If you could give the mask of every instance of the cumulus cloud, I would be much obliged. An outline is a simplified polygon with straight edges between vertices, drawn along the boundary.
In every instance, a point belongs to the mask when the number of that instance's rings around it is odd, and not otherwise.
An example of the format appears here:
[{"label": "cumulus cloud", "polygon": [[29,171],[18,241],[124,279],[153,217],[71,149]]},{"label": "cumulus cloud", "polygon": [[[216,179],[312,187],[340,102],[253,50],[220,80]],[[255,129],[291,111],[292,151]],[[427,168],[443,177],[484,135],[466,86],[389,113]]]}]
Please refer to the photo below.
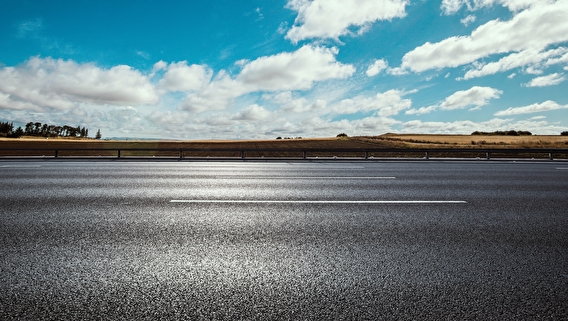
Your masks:
[{"label": "cumulus cloud", "polygon": [[458,91],[445,99],[440,105],[440,109],[447,110],[462,109],[468,106],[480,107],[488,104],[489,99],[495,99],[500,97],[503,92],[499,90],[489,87],[474,86],[470,89],[462,91]]},{"label": "cumulus cloud", "polygon": [[280,111],[286,113],[293,113],[295,114],[311,112],[316,112],[325,109],[327,102],[322,99],[318,99],[314,102],[310,102],[304,97],[295,98],[290,90],[285,92],[279,93],[273,96],[268,95],[263,99],[269,100],[281,107],[280,108]]},{"label": "cumulus cloud", "polygon": [[425,114],[439,109],[444,110],[449,110],[462,109],[468,107],[472,107],[473,110],[477,109],[488,104],[490,99],[498,99],[503,92],[495,88],[475,86],[467,90],[458,91],[447,97],[444,101],[437,105],[409,110],[405,114]]},{"label": "cumulus cloud", "polygon": [[286,34],[286,38],[295,43],[305,39],[316,38],[328,38],[338,40],[340,36],[352,33],[349,29],[351,26],[357,28],[356,34],[361,34],[368,30],[370,24],[379,20],[388,20],[406,16],[405,7],[409,2],[406,0],[289,0],[286,7],[298,12],[294,25]]},{"label": "cumulus cloud", "polygon": [[260,120],[268,118],[270,114],[270,112],[264,108],[256,104],[254,104],[249,106],[240,112],[231,119],[238,120],[248,120],[246,121],[252,120],[252,121],[256,120]]},{"label": "cumulus cloud", "polygon": [[525,85],[527,87],[542,87],[556,85],[562,82],[566,79],[564,75],[558,73],[554,73],[546,76],[538,77],[535,78]]},{"label": "cumulus cloud", "polygon": [[1,99],[0,108],[9,109],[29,109],[39,111],[47,109],[67,110],[75,107],[80,103],[121,105],[142,104],[156,104],[160,98],[154,87],[149,81],[148,77],[128,66],[122,65],[116,66],[109,69],[102,69],[93,64],[79,64],[71,60],[34,57],[22,65],[14,67],[4,67],[0,69],[0,91]]},{"label": "cumulus cloud", "polygon": [[185,109],[198,112],[214,109],[223,110],[232,99],[253,92],[274,92],[296,90],[306,90],[312,88],[313,83],[333,79],[344,79],[353,75],[355,69],[352,65],[348,65],[337,62],[335,57],[339,51],[335,48],[325,48],[310,45],[306,45],[293,52],[286,52],[270,56],[261,57],[249,62],[242,62],[242,68],[239,74],[234,78],[223,71],[215,77],[211,83],[202,90],[188,96],[184,104]]},{"label": "cumulus cloud", "polygon": [[531,105],[520,107],[511,107],[505,110],[499,111],[495,113],[495,116],[506,116],[524,114],[534,113],[562,109],[568,109],[568,105],[560,105],[553,101],[549,100],[542,103],[536,103]]},{"label": "cumulus cloud", "polygon": [[527,8],[515,14],[510,21],[492,20],[474,30],[469,36],[456,36],[448,38],[436,43],[427,42],[404,55],[401,67],[416,72],[420,72],[431,69],[439,69],[447,67],[455,67],[470,63],[490,55],[529,50],[540,52],[550,45],[568,41],[568,15],[568,1],[545,1],[535,2],[531,5],[510,1],[505,1],[510,8]]},{"label": "cumulus cloud", "polygon": [[368,68],[366,72],[367,76],[372,77],[378,74],[382,71],[386,69],[388,66],[388,64],[386,60],[382,59],[378,60],[374,60],[376,61],[371,65]]},{"label": "cumulus cloud", "polygon": [[349,77],[355,72],[355,68],[350,65],[345,65],[337,62],[335,57],[338,53],[338,48],[328,48],[306,45],[294,52],[289,53],[287,52],[271,56],[262,57],[248,63],[243,66],[242,70],[236,78],[236,81],[248,87],[251,87],[250,91],[260,91],[304,90],[311,88],[314,82],[332,79],[343,79]]},{"label": "cumulus cloud", "polygon": [[410,108],[412,103],[411,99],[406,99],[402,98],[405,93],[398,90],[390,90],[383,93],[379,93],[372,97],[365,97],[361,96],[350,99],[345,99],[341,101],[335,106],[332,109],[333,112],[340,114],[353,114],[359,112],[365,112],[376,111],[379,116],[386,117],[397,115],[403,110]]},{"label": "cumulus cloud", "polygon": [[545,51],[531,50],[525,50],[511,54],[502,58],[495,62],[491,62],[486,64],[479,64],[476,69],[468,70],[462,79],[470,79],[507,71],[518,67],[529,66],[526,71],[530,74],[532,70],[537,70],[542,66],[549,66],[553,64],[565,62],[566,57],[568,57],[568,49],[564,47],[557,48]]},{"label": "cumulus cloud", "polygon": [[161,70],[167,70],[159,82],[159,87],[167,91],[173,91],[188,92],[197,90],[208,84],[212,76],[212,71],[204,65],[188,65],[187,61],[183,61],[167,65],[162,60],[154,65],[154,71]]}]

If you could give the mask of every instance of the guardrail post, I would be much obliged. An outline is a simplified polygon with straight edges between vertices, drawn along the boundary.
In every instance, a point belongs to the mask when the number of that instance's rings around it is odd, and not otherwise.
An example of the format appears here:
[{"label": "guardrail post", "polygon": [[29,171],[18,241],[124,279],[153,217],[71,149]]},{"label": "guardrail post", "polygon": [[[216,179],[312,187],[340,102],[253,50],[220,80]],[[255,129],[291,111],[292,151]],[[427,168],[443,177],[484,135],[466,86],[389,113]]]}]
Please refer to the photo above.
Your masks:
[{"label": "guardrail post", "polygon": [[425,159],[427,159],[428,161],[429,157],[429,153],[427,150],[425,153]]},{"label": "guardrail post", "polygon": [[243,151],[245,150],[241,151],[241,158],[244,159],[245,157],[245,151]]},{"label": "guardrail post", "polygon": [[58,150],[55,150],[55,158],[58,158]]},{"label": "guardrail post", "polygon": [[179,153],[179,158],[182,159],[183,159],[183,150],[180,150]]},{"label": "guardrail post", "polygon": [[553,160],[553,154],[551,153],[549,153],[549,160]]},{"label": "guardrail post", "polygon": [[365,156],[364,154],[365,159],[368,159],[368,151],[365,151]]},{"label": "guardrail post", "polygon": [[121,150],[117,150],[118,154],[117,152],[117,157],[120,158],[121,156]]},{"label": "guardrail post", "polygon": [[303,159],[306,159],[307,157],[307,152],[305,151],[303,151]]},{"label": "guardrail post", "polygon": [[486,159],[489,160],[490,158],[490,152],[486,152]]}]

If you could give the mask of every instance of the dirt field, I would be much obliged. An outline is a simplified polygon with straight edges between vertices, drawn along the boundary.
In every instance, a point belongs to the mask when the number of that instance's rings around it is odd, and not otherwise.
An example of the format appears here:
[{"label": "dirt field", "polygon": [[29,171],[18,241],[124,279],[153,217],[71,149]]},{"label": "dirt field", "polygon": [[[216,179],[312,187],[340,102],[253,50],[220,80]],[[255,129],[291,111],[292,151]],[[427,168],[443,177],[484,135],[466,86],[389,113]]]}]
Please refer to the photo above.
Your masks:
[{"label": "dirt field", "polygon": [[[354,138],[316,138],[314,139],[251,140],[219,141],[154,141],[148,140],[144,141],[132,140],[119,141],[91,140],[49,139],[0,139],[0,156],[54,156],[55,150],[58,150],[58,156],[117,156],[117,149],[172,149],[172,151],[149,152],[145,151],[121,151],[121,156],[174,156],[179,155],[179,149],[200,149],[204,151],[185,151],[183,156],[209,157],[241,157],[240,151],[212,152],[205,150],[210,149],[269,149],[274,151],[254,152],[250,151],[246,153],[245,157],[302,157],[302,152],[289,152],[285,150],[302,149],[321,149],[322,153],[312,153],[312,156],[334,156],[322,151],[328,149],[345,149],[386,148],[400,146],[398,142],[378,141],[371,141]],[[69,151],[65,149],[90,149],[90,151]],[[351,154],[338,154],[335,156],[350,156]]]},{"label": "dirt field", "polygon": [[[180,157],[180,149],[194,149],[183,153],[183,157],[241,157],[241,149],[250,151],[245,152],[245,157],[303,157],[301,149],[315,149],[321,151],[311,151],[309,157],[363,157],[365,149],[399,148],[408,150],[407,155],[398,153],[391,155],[381,154],[381,156],[406,157],[419,157],[423,156],[412,152],[412,149],[437,148],[451,149],[469,148],[481,149],[502,148],[555,148],[568,149],[568,136],[503,136],[481,135],[430,135],[387,134],[379,136],[338,138],[314,138],[273,140],[193,141],[149,140],[118,140],[112,141],[88,139],[44,139],[32,138],[6,139],[0,138],[0,157],[20,156],[51,157],[55,156],[56,150],[59,157],[72,156],[90,156],[113,157],[117,156],[120,149],[121,157],[136,156],[153,157]],[[324,152],[330,149],[360,149],[362,152]],[[209,149],[233,149],[233,151],[213,151]],[[127,149],[156,149],[153,151],[131,150]],[[261,149],[265,151],[252,151]]]}]

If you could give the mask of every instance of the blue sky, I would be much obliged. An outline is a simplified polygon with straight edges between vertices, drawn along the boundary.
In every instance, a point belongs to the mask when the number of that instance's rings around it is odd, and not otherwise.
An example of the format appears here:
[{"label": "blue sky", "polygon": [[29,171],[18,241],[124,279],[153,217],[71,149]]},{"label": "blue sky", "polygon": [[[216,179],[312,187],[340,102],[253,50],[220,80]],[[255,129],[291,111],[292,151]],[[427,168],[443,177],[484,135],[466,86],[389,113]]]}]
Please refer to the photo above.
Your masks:
[{"label": "blue sky", "polygon": [[195,139],[270,139],[278,137],[329,137],[344,132],[350,135],[377,135],[388,132],[407,133],[445,133],[468,134],[474,131],[528,130],[536,134],[557,134],[568,129],[568,1],[500,0],[289,0],[135,1],[113,0],[0,0],[0,120],[22,125],[30,121],[59,125],[85,126],[93,133],[99,128],[104,137]]}]

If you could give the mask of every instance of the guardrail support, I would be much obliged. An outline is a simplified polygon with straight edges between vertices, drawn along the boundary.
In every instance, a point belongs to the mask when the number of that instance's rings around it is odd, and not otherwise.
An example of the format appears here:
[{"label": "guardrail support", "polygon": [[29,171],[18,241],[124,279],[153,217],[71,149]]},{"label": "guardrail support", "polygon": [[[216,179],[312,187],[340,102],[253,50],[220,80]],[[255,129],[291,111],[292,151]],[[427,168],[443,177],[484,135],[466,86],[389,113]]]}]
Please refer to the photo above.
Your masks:
[{"label": "guardrail support", "polygon": [[367,159],[368,159],[368,151],[365,151],[365,153],[364,158]]},{"label": "guardrail support", "polygon": [[553,154],[551,153],[549,153],[549,160],[553,160]]},{"label": "guardrail support", "polygon": [[179,158],[182,159],[183,159],[183,150],[180,150],[179,153]]},{"label": "guardrail support", "polygon": [[57,158],[58,158],[58,150],[55,150],[55,154],[54,157]]},{"label": "guardrail support", "polygon": [[244,159],[245,157],[245,151],[243,151],[245,150],[241,151],[241,158]]},{"label": "guardrail support", "polygon": [[490,152],[486,152],[486,159],[489,160],[490,158]]},{"label": "guardrail support", "polygon": [[118,154],[117,152],[117,157],[120,158],[121,156],[121,150],[117,150]]},{"label": "guardrail support", "polygon": [[429,153],[427,150],[425,153],[425,159],[427,159],[428,161],[429,157]]},{"label": "guardrail support", "polygon": [[305,151],[303,151],[303,159],[306,159],[307,157],[307,152]]}]

